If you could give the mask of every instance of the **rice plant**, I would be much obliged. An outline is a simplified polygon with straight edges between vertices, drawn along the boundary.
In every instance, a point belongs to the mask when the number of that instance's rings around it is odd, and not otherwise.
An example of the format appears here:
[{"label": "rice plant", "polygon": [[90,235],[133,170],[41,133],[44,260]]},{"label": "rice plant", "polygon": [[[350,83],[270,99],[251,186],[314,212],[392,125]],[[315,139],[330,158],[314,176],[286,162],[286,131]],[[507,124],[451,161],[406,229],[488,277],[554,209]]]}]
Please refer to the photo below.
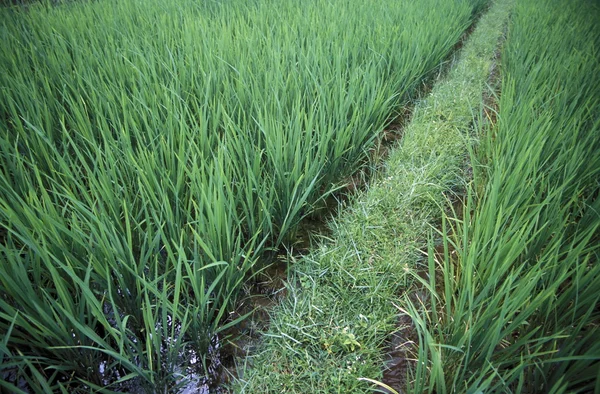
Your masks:
[{"label": "rice plant", "polygon": [[418,4],[406,0],[378,1],[323,0],[266,2],[261,0],[224,2],[105,0],[94,2],[67,2],[56,7],[49,3],[0,9],[0,128],[0,279],[1,385],[9,390],[58,391],[120,390],[175,391],[189,381],[188,374],[204,374],[210,365],[205,356],[213,338],[236,321],[228,318],[240,286],[260,265],[265,252],[293,239],[299,221],[346,176],[357,170],[374,139],[428,72],[435,68],[459,38],[482,2],[427,0]]},{"label": "rice plant", "polygon": [[429,296],[421,305],[405,300],[406,312],[411,315],[419,332],[420,347],[411,389],[415,392],[491,392],[538,393],[600,392],[600,311],[598,307],[600,284],[600,202],[598,198],[600,173],[600,124],[599,31],[596,23],[600,14],[597,4],[583,0],[572,2],[549,0],[541,2],[523,0],[518,2],[510,25],[506,45],[502,53],[503,75],[497,124],[486,131],[474,156],[475,179],[470,187],[462,215],[446,217],[441,232],[443,254],[435,254],[433,237],[428,252],[429,281],[425,283]]}]

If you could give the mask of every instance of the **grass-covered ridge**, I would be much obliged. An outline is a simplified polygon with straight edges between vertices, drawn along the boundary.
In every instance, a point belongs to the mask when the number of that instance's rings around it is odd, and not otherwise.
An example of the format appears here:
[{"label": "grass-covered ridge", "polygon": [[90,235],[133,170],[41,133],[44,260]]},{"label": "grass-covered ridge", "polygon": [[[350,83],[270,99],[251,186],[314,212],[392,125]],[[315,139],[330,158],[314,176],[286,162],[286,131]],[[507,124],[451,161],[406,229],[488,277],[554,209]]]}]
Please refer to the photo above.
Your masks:
[{"label": "grass-covered ridge", "polygon": [[333,234],[317,250],[294,265],[287,298],[273,313],[271,325],[259,352],[246,359],[246,369],[234,388],[234,392],[253,393],[372,393],[376,386],[362,378],[381,380],[391,335],[395,331],[407,340],[403,326],[399,327],[394,304],[423,268],[422,250],[426,250],[427,234],[440,218],[439,208],[454,190],[464,187],[467,142],[479,112],[482,95],[494,63],[494,55],[508,18],[511,1],[498,1],[480,20],[455,61],[451,70],[415,108],[413,118],[405,130],[399,146],[391,152],[382,172],[364,192],[359,194],[331,225]]},{"label": "grass-covered ridge", "polygon": [[175,384],[185,382],[187,358],[201,360],[212,336],[219,331],[239,287],[265,250],[292,238],[297,223],[343,177],[353,172],[396,108],[404,103],[424,75],[436,66],[457,41],[482,1],[377,1],[323,0],[267,2],[262,0],[225,2],[104,0],[93,2],[73,2],[55,7],[44,4],[0,9],[0,258],[0,357],[2,365],[0,385],[19,392],[11,383],[25,378],[33,391],[82,390],[134,379],[147,390],[175,390]]},{"label": "grass-covered ridge", "polygon": [[417,377],[412,388],[415,392],[584,393],[600,392],[600,310],[598,306],[600,295],[600,183],[600,36],[598,4],[591,1],[523,0],[517,2],[502,57],[502,88],[496,125],[486,131],[473,158],[475,171],[462,218],[449,217],[443,230],[444,254],[436,257],[431,246],[429,255],[430,301],[426,308],[404,300],[421,333]]}]

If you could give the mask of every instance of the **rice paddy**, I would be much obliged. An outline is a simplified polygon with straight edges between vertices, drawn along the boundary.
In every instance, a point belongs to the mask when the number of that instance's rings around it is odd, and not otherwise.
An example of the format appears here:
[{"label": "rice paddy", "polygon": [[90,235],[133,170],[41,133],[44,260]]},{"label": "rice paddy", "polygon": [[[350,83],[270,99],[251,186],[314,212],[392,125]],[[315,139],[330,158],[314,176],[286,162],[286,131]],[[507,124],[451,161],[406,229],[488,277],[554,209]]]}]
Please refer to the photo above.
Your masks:
[{"label": "rice paddy", "polygon": [[10,391],[60,392],[119,391],[176,392],[190,383],[190,376],[202,383],[211,364],[206,352],[220,332],[238,322],[228,318],[242,283],[261,268],[265,255],[293,241],[298,224],[363,163],[368,149],[425,77],[454,46],[482,2],[427,0],[418,4],[404,0],[386,2],[338,0],[279,1],[276,7],[264,0],[222,2],[106,0],[56,3],[46,2],[0,9],[0,128],[0,282],[1,386]]},{"label": "rice paddy", "polygon": [[600,393],[600,308],[600,266],[598,260],[600,249],[600,202],[598,198],[600,173],[600,103],[599,8],[597,3],[585,1],[539,1],[518,0],[509,26],[506,44],[502,51],[502,78],[494,122],[487,128],[472,156],[474,178],[465,197],[464,208],[447,216],[440,232],[441,254],[436,254],[433,236],[428,253],[427,307],[405,298],[405,310],[415,321],[420,343],[415,375],[410,392]]},{"label": "rice paddy", "polygon": [[[369,153],[398,113],[404,113],[481,12],[486,12],[446,79],[416,103],[415,113],[400,142],[365,191],[357,193],[331,223],[332,233],[304,257],[290,256],[286,299],[272,312],[271,325],[253,353],[241,362],[230,389],[236,392],[364,393],[373,391],[551,393],[600,392],[599,298],[600,60],[600,7],[591,0],[493,0],[450,0],[308,0],[300,2],[289,0],[101,0],[93,1],[27,1],[0,7],[0,389],[17,393],[123,392],[144,393],[225,392],[214,379],[215,353],[225,335],[248,316],[236,309],[244,285],[299,239],[302,220],[321,215],[325,200],[339,191],[352,175],[369,164]],[[382,381],[395,368],[396,381]],[[504,33],[505,44],[493,54]]]}]

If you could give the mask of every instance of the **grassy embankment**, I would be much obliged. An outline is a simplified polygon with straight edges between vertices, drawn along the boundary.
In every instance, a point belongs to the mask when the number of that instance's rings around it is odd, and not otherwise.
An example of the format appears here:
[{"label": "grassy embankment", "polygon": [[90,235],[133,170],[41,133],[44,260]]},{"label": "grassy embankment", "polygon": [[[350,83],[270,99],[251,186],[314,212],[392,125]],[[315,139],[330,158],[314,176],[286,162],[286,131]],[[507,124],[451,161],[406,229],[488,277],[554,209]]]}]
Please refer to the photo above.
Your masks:
[{"label": "grassy embankment", "polygon": [[395,110],[456,43],[481,1],[411,1],[283,0],[274,8],[269,1],[227,2],[105,0],[94,2],[75,2],[55,7],[44,5],[0,9],[0,255],[0,350],[2,387],[18,392],[11,382],[23,382],[35,391],[113,389],[126,380],[152,391],[174,390],[190,376],[201,376],[206,365],[204,356],[213,336],[222,329],[241,284],[266,252],[292,239],[298,222],[346,176],[354,172]]},{"label": "grassy embankment", "polygon": [[600,392],[600,266],[598,259],[600,252],[600,29],[600,7],[592,1],[520,0],[511,21],[507,43],[502,55],[502,84],[497,123],[485,133],[474,155],[474,176],[461,220],[451,216],[445,221],[443,242],[445,249],[443,258],[435,259],[430,247],[429,272],[439,270],[443,276],[430,275],[430,302],[425,313],[421,305],[408,304],[404,306],[415,319],[420,335],[419,360],[414,392],[486,392],[529,393]]},{"label": "grassy embankment", "polygon": [[401,337],[406,327],[398,327],[397,310],[393,305],[405,290],[410,289],[419,271],[428,270],[422,251],[427,249],[427,237],[433,226],[440,222],[440,208],[455,191],[464,190],[469,136],[480,111],[480,105],[487,81],[494,66],[494,55],[506,24],[511,1],[499,1],[481,18],[448,76],[436,85],[429,96],[420,102],[399,146],[392,151],[381,175],[342,212],[331,224],[333,234],[313,253],[294,264],[287,299],[273,311],[270,328],[258,353],[248,358],[245,372],[236,384],[234,392],[257,393],[371,393],[374,385],[358,378],[381,380],[389,341],[394,331]]}]

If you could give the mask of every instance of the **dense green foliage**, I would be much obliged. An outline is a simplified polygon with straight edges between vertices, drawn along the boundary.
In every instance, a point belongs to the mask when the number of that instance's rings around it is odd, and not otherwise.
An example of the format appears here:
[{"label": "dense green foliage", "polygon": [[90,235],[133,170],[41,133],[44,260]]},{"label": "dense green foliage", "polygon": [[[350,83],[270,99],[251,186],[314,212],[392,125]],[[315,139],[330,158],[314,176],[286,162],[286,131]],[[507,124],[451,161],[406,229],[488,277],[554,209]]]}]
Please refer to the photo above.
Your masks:
[{"label": "dense green foliage", "polygon": [[[420,344],[414,392],[503,392],[526,393],[600,392],[600,310],[598,306],[600,295],[600,198],[600,51],[599,6],[590,1],[520,0],[517,4],[509,29],[507,42],[502,54],[503,76],[497,123],[486,132],[474,157],[475,178],[465,204],[463,218],[446,220],[443,233],[444,255],[436,257],[431,246],[429,255],[430,295],[427,312],[419,305],[407,302],[419,329]],[[441,277],[434,274],[439,267],[443,273]]]},{"label": "dense green foliage", "polygon": [[422,79],[456,43],[481,1],[360,1],[340,0],[278,1],[225,1],[221,2],[108,0],[0,9],[0,129],[0,332],[3,338],[0,350],[3,377],[24,378],[33,390],[76,390],[79,384],[95,387],[136,378],[139,384],[160,392],[184,382],[188,354],[202,359],[212,337],[221,330],[240,285],[266,250],[292,238],[298,221],[335,187],[336,181],[356,170],[366,152],[395,110]]},{"label": "dense green foliage", "polygon": [[467,145],[481,98],[494,63],[493,58],[511,8],[511,1],[497,1],[479,20],[460,52],[451,57],[448,73],[442,72],[431,92],[416,103],[411,120],[403,130],[403,136],[364,191],[358,192],[330,224],[331,235],[319,241],[319,246],[292,266],[287,296],[273,312],[270,327],[258,349],[245,359],[245,367],[234,387],[235,393],[372,393],[377,389],[372,380],[386,383],[397,389],[404,388],[408,361],[414,357],[410,352],[410,318],[397,316],[398,297],[411,288],[411,284],[422,270],[423,251],[427,249],[427,235],[440,219],[440,208],[450,195],[464,187],[464,165],[468,155]]}]

